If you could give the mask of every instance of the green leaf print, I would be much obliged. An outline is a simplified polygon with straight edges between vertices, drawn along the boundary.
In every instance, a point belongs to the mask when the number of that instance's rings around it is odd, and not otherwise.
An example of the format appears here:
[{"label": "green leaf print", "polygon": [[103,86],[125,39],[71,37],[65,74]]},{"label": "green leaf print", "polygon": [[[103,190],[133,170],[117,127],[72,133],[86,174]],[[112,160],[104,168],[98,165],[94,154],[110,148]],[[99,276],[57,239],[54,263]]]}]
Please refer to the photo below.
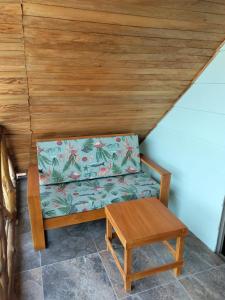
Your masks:
[{"label": "green leaf print", "polygon": [[133,163],[136,168],[137,164],[137,163],[134,158],[131,158],[131,162]]},{"label": "green leaf print", "polygon": [[113,188],[115,185],[114,183],[109,183],[111,182],[107,183],[104,185],[104,190],[108,192],[110,192]]},{"label": "green leaf print", "polygon": [[70,214],[71,209],[70,205],[69,207],[61,207],[57,209],[64,215],[66,215]]},{"label": "green leaf print", "polygon": [[59,162],[57,158],[55,156],[52,160],[52,164],[53,168],[59,166]]},{"label": "green leaf print", "polygon": [[116,153],[113,153],[112,158],[113,160],[117,160],[118,158],[118,157]]},{"label": "green leaf print", "polygon": [[102,161],[108,161],[108,159],[111,159],[111,154],[106,150],[102,148],[97,148],[96,151],[96,158],[97,162],[104,160]]},{"label": "green leaf print", "polygon": [[124,166],[127,162],[127,160],[131,158],[132,152],[131,150],[128,150],[121,164],[121,166]]},{"label": "green leaf print", "polygon": [[56,183],[60,183],[64,181],[64,179],[63,175],[59,172],[57,170],[53,169],[52,174],[52,178],[55,184]]},{"label": "green leaf print", "polygon": [[94,140],[90,138],[89,140],[88,138],[85,142],[81,151],[86,152],[84,153],[88,153],[92,151],[94,146]]},{"label": "green leaf print", "polygon": [[46,211],[45,210],[44,215],[48,217],[52,217],[56,216],[56,211],[54,210],[48,210],[50,211]]},{"label": "green leaf print", "polygon": [[46,168],[46,165],[51,165],[52,161],[51,163],[51,160],[50,160],[45,156],[41,154],[38,154],[38,161],[40,165],[44,168]]},{"label": "green leaf print", "polygon": [[67,198],[58,197],[58,198],[54,200],[54,203],[61,205],[61,207],[56,208],[64,214],[69,214],[71,210],[72,200],[72,196],[70,195],[68,195]]},{"label": "green leaf print", "polygon": [[112,171],[114,175],[119,174],[123,173],[122,172],[118,165],[117,166],[114,162],[112,166]]},{"label": "green leaf print", "polygon": [[72,165],[76,167],[79,171],[81,171],[81,167],[79,165],[76,161],[76,157],[74,155],[70,155],[70,156],[63,169],[63,173],[64,172],[69,169],[70,166]]}]

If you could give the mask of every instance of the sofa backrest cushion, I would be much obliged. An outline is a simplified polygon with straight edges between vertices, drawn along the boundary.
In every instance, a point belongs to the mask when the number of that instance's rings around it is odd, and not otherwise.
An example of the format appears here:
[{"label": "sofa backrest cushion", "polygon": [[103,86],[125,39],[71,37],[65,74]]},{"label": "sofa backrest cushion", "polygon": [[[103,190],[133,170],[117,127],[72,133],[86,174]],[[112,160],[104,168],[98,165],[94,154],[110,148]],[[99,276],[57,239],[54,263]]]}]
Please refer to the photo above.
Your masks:
[{"label": "sofa backrest cushion", "polygon": [[73,139],[69,139],[53,141],[45,141],[37,142],[37,152],[39,175],[39,181],[41,185],[60,183],[105,177],[121,175],[138,172],[141,170],[140,163],[138,136],[136,135],[119,135],[117,136]]}]

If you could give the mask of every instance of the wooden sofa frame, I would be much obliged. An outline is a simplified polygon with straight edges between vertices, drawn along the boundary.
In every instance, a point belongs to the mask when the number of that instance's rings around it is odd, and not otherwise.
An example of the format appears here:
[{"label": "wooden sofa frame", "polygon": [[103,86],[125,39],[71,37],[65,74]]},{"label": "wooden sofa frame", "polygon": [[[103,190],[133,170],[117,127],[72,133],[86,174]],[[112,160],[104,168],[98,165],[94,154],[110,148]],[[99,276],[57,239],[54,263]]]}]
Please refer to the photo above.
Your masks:
[{"label": "wooden sofa frame", "polygon": [[[39,176],[37,163],[30,165],[28,171],[28,207],[29,211],[32,235],[34,249],[38,251],[46,248],[45,236],[44,231],[49,229],[53,229],[71,225],[105,218],[105,212],[104,208],[88,211],[70,214],[70,215],[56,217],[45,219],[43,219],[41,206],[39,186]],[[141,153],[141,162],[149,167],[153,170],[160,174],[160,193],[159,200],[166,206],[168,206],[168,200],[169,194],[171,173],[166,170],[147,158]],[[39,139],[35,141],[64,140],[73,139],[89,138],[104,137],[116,136],[133,135],[133,132],[128,134],[117,134],[90,136],[58,138],[44,139]]]}]

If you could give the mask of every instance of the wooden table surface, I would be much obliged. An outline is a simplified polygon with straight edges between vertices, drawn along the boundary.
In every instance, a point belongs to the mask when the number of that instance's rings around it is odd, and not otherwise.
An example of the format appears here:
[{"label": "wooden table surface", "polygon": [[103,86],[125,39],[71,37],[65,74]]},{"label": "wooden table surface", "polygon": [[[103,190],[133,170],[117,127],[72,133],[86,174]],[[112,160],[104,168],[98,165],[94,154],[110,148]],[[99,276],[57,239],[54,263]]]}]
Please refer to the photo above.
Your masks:
[{"label": "wooden table surface", "polygon": [[109,205],[105,208],[106,214],[117,233],[124,247],[132,246],[132,247],[155,241],[162,240],[163,238],[174,237],[187,234],[187,227],[156,198],[148,198]]}]

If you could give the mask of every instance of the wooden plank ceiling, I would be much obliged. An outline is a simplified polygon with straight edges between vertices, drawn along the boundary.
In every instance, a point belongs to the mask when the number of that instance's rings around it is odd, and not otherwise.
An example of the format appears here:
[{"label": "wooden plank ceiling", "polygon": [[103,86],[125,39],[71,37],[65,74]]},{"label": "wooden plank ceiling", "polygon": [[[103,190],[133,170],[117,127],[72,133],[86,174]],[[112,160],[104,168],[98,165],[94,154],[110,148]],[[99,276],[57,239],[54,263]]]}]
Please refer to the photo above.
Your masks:
[{"label": "wooden plank ceiling", "polygon": [[1,121],[7,128],[10,139],[15,147],[15,155],[19,169],[27,169],[30,144],[30,132],[34,138],[43,136],[82,135],[135,131],[142,139],[157,123],[192,82],[198,72],[205,66],[225,37],[225,1],[221,0],[110,0],[24,0],[20,9],[20,1],[12,0],[4,1],[0,0],[0,60],[1,64],[0,81],[0,93]]}]

